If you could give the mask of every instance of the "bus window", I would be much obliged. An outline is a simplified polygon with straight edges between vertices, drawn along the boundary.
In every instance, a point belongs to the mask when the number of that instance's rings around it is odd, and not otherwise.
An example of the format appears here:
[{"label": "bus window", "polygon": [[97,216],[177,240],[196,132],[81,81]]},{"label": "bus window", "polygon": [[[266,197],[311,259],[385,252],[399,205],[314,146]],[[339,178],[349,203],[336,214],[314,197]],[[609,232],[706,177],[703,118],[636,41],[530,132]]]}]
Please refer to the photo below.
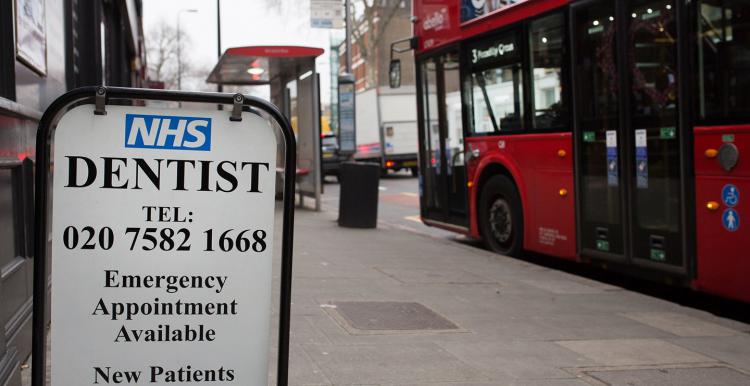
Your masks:
[{"label": "bus window", "polygon": [[565,34],[564,25],[564,18],[562,14],[555,14],[531,22],[529,38],[530,58],[532,73],[531,78],[532,128],[539,129],[562,128],[567,126],[568,111],[563,99],[562,72],[564,55],[563,42]]},{"label": "bus window", "polygon": [[471,74],[472,132],[477,133],[487,133],[520,130],[524,129],[523,120],[523,97],[522,60],[516,32],[486,39],[472,45],[469,50],[469,59],[472,66]]},{"label": "bus window", "polygon": [[460,82],[458,52],[454,53],[447,53],[441,57],[443,67],[442,72],[444,88],[444,99],[446,128],[445,133],[446,137],[445,144],[448,159],[451,161],[448,166],[448,173],[451,174],[456,165],[463,165],[463,129],[461,113],[461,105]]},{"label": "bus window", "polygon": [[[437,86],[437,64],[435,59],[431,58],[424,61],[421,65],[423,108],[424,146],[426,156],[424,168],[422,172],[425,186],[432,186],[436,184],[441,172],[441,154],[439,124]],[[425,200],[428,207],[438,208],[442,207],[440,197],[434,189],[424,189]]]},{"label": "bus window", "polygon": [[523,128],[522,121],[522,101],[523,97],[521,64],[519,63],[483,71],[473,74],[473,99],[474,133],[486,133],[496,131],[519,130]]},{"label": "bus window", "polygon": [[750,117],[750,95],[747,91],[750,86],[750,3],[745,0],[700,0],[698,20],[699,32],[697,46],[698,58],[698,96],[697,100],[699,119],[706,121],[725,121],[733,117]]},{"label": "bus window", "polygon": [[631,2],[631,19],[629,31],[631,55],[635,61],[631,65],[633,101],[633,111],[637,125],[651,125],[674,126],[676,122],[675,112],[677,108],[676,25],[675,13],[672,0],[641,0]]}]

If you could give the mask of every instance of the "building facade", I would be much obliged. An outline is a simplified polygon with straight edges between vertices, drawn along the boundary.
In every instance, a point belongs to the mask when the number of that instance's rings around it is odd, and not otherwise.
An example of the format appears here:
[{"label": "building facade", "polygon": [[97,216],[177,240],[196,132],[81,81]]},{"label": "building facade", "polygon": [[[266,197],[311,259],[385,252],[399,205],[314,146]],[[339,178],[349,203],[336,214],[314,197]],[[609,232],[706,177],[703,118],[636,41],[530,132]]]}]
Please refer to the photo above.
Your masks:
[{"label": "building facade", "polygon": [[[359,16],[353,26],[358,32],[353,33],[352,45],[352,56],[351,73],[355,76],[357,92],[363,91],[376,87],[387,87],[389,83],[389,69],[391,42],[412,36],[411,7],[411,0],[384,0],[375,2],[369,14]],[[402,85],[409,86],[414,84],[413,55],[411,51],[399,54],[394,54],[394,59],[401,59],[402,77]],[[339,75],[346,72],[346,45],[343,41],[338,48],[339,57],[338,66]]]},{"label": "building facade", "polygon": [[32,324],[33,261],[36,257],[33,250],[34,170],[36,129],[43,112],[55,99],[67,91],[81,86],[102,85],[138,87],[142,85],[145,73],[145,55],[141,20],[142,8],[140,0],[0,0],[0,328],[0,385],[20,385],[20,367],[31,352]]}]

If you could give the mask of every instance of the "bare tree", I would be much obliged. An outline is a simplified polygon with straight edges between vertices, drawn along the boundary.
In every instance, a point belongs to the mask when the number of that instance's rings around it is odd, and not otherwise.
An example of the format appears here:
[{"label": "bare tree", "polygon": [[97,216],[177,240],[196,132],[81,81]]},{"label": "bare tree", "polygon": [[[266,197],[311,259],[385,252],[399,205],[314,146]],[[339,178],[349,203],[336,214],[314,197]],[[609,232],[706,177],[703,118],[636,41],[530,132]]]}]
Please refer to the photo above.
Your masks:
[{"label": "bare tree", "polygon": [[367,86],[376,85],[378,81],[376,78],[376,65],[369,60],[375,53],[378,46],[382,41],[385,31],[400,9],[404,8],[406,5],[404,0],[351,0],[351,14],[355,15],[352,30],[352,37],[359,51],[360,58],[367,64],[366,83]]},{"label": "bare tree", "polygon": [[[181,56],[182,79],[193,78],[200,75],[195,72],[206,73],[204,68],[199,70],[186,58],[187,52],[191,42],[189,35],[185,33],[184,29],[179,32],[179,40],[177,29],[163,20],[148,31],[147,38],[147,50],[148,76],[151,80],[164,82],[166,88],[176,88],[178,75],[178,51]],[[178,50],[178,40],[182,49]]]}]

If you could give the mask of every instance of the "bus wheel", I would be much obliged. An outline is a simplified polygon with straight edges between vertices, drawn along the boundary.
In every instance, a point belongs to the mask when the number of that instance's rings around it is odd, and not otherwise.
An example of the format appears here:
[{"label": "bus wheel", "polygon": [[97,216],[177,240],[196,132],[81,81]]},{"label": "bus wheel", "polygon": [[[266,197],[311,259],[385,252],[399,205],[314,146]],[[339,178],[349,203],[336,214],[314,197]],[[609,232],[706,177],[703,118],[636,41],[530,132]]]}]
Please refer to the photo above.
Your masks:
[{"label": "bus wheel", "polygon": [[521,253],[523,238],[523,220],[520,199],[515,186],[509,178],[500,175],[489,178],[482,191],[479,204],[479,225],[482,236],[487,247],[491,250],[500,254],[517,257]]},{"label": "bus wheel", "polygon": [[413,177],[417,177],[418,175],[418,167],[412,167],[411,170],[411,174]]}]

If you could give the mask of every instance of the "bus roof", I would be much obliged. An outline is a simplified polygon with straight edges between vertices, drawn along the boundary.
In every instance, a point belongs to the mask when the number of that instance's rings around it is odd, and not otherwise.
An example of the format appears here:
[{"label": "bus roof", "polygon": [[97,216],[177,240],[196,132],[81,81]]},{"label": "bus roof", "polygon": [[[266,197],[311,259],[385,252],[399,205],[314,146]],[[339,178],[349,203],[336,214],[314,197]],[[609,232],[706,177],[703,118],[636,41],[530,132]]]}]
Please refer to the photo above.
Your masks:
[{"label": "bus roof", "polygon": [[[414,32],[418,42],[417,52],[421,53],[430,51],[458,41],[482,34],[486,32],[501,28],[507,25],[554,9],[567,4],[572,0],[523,0],[509,1],[513,4],[503,5],[493,9],[490,1],[454,0],[414,0],[413,11],[416,18]],[[483,3],[482,7],[478,9],[474,7],[473,3]]]}]

